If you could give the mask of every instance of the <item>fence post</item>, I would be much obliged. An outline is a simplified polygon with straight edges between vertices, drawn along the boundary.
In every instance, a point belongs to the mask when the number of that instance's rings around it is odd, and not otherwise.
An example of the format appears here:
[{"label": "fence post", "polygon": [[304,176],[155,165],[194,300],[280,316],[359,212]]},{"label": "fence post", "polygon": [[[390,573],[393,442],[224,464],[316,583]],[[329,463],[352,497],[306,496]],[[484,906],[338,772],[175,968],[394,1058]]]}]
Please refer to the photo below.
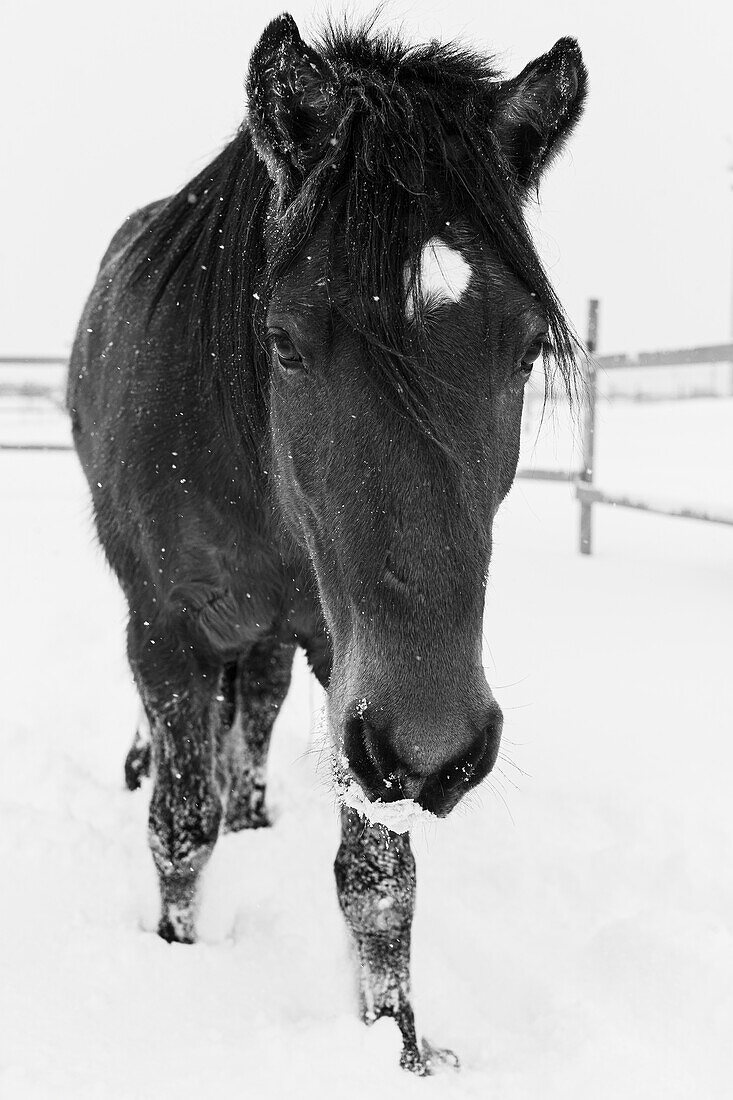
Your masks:
[{"label": "fence post", "polygon": [[[597,348],[599,304],[598,299],[590,299],[588,305],[588,322],[586,344],[588,355],[586,363],[586,388],[582,434],[582,465],[578,481],[591,486],[593,479],[595,424],[596,389],[597,373],[594,357]],[[590,555],[592,551],[592,504],[588,501],[582,500],[580,508],[580,543],[579,547],[581,554]]]}]

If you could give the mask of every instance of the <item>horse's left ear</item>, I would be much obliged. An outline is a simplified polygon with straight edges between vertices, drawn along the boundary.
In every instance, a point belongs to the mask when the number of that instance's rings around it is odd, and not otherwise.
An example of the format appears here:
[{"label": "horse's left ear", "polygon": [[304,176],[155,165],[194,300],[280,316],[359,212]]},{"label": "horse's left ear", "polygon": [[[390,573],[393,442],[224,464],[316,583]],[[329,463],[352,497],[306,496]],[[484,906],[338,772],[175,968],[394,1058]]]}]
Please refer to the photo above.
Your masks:
[{"label": "horse's left ear", "polygon": [[558,153],[580,117],[587,91],[587,73],[578,44],[573,38],[562,38],[548,52],[532,62],[516,77],[496,85],[492,124],[495,134],[520,186],[525,189],[536,184],[547,163]]},{"label": "horse's left ear", "polygon": [[328,122],[336,91],[335,76],[327,62],[304,42],[292,17],[286,12],[272,21],[264,31],[251,57],[246,86],[249,109],[249,121],[255,149],[266,164],[270,175],[279,190],[281,200],[287,201],[317,156],[328,130]]}]

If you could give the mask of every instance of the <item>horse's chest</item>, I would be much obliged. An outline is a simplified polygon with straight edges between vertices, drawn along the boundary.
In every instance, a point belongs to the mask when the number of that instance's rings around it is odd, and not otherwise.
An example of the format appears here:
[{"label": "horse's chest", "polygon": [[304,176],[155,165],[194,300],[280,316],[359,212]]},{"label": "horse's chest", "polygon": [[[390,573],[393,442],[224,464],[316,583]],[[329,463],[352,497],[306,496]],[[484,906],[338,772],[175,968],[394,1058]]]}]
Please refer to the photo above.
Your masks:
[{"label": "horse's chest", "polygon": [[222,531],[218,539],[202,539],[195,523],[181,531],[177,551],[170,563],[166,585],[168,606],[200,644],[204,644],[216,657],[228,659],[249,649],[262,635],[275,633],[285,638],[297,637],[298,628],[316,618],[318,606],[312,582],[299,564],[286,561],[273,541],[248,532]]}]

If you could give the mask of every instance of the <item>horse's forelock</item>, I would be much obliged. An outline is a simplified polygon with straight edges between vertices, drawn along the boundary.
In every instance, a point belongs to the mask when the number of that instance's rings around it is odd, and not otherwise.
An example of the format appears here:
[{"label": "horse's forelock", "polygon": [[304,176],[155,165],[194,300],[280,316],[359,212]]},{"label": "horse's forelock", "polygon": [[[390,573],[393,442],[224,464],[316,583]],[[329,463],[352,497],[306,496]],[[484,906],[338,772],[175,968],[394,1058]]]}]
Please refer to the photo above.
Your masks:
[{"label": "horse's forelock", "polygon": [[524,219],[524,199],[507,170],[489,123],[492,80],[498,75],[489,61],[452,46],[436,44],[410,49],[393,36],[374,36],[362,30],[351,32],[343,26],[329,28],[321,47],[330,65],[341,75],[340,105],[321,159],[314,165],[287,209],[281,212],[267,271],[270,288],[287,272],[326,211],[331,221],[332,250],[339,253],[338,280],[333,301],[348,301],[347,321],[359,334],[376,375],[388,386],[400,407],[440,439],[442,431],[434,377],[427,378],[414,357],[425,336],[427,296],[406,312],[406,285],[420,281],[421,257],[427,242],[442,231],[446,221],[462,220],[487,241],[509,273],[518,278],[548,316],[554,365],[570,393],[574,389],[577,341],[543,269]]},{"label": "horse's forelock", "polygon": [[[349,302],[348,320],[361,337],[375,373],[390,389],[399,407],[440,436],[440,426],[425,375],[415,362],[415,348],[424,334],[425,315],[419,304],[412,317],[405,314],[405,266],[409,281],[419,279],[420,258],[426,242],[440,232],[445,221],[460,218],[486,239],[507,269],[533,294],[548,316],[554,361],[569,391],[574,385],[577,341],[542,268],[523,217],[523,198],[509,177],[488,120],[492,83],[498,75],[491,61],[451,45],[404,46],[395,35],[375,35],[369,23],[350,31],[344,24],[327,27],[320,48],[341,79],[336,124],[287,209],[278,209],[261,163],[254,154],[246,125],[214,162],[167,203],[129,253],[129,269],[133,281],[149,286],[152,310],[169,289],[189,288],[188,324],[198,343],[202,366],[241,421],[252,420],[251,394],[262,394],[266,361],[258,350],[263,305],[273,286],[290,268],[325,214],[331,221],[331,253],[339,252],[339,287],[334,287],[333,303]],[[243,361],[258,377],[242,379]]]}]

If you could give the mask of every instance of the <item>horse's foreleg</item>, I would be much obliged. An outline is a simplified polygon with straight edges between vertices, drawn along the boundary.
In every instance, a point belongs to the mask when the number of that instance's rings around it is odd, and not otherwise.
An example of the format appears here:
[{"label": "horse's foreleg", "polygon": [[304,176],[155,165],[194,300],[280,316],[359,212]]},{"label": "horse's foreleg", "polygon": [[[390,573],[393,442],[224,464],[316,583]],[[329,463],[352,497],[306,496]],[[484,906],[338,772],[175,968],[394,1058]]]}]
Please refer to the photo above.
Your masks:
[{"label": "horse's foreleg", "polygon": [[158,930],[160,936],[169,941],[194,942],[198,879],[211,854],[218,835],[222,814],[222,793],[216,776],[216,756],[220,703],[217,699],[217,677],[210,683],[191,685],[187,691],[177,693],[166,706],[155,706],[152,739],[154,784],[149,813],[149,844],[158,875],[161,897],[161,915]]},{"label": "horse's foreleg", "polygon": [[267,639],[257,643],[240,663],[237,681],[238,712],[227,740],[227,754],[231,787],[226,809],[225,828],[230,831],[267,826],[269,822],[265,806],[267,756],[273,724],[289,688],[295,646]]},{"label": "horse's foreleg", "polygon": [[430,1074],[439,1063],[458,1065],[454,1054],[431,1047],[425,1040],[418,1047],[410,989],[410,945],[416,886],[415,863],[407,834],[394,834],[381,825],[368,824],[355,810],[344,808],[342,812],[342,839],[335,863],[335,872],[339,902],[355,944],[359,971],[359,984],[362,1018],[369,1025],[385,1015],[394,1018],[401,1032],[403,1043],[401,1066],[421,1075]]},{"label": "horse's foreleg", "polygon": [[128,636],[128,653],[134,676],[150,722],[153,788],[149,811],[149,844],[158,876],[161,898],[161,914],[158,932],[167,941],[193,942],[195,938],[196,885],[217,839],[222,813],[222,787],[216,762],[226,701],[222,689],[222,669],[213,664],[201,665],[189,648],[162,631],[151,637],[137,630],[138,617],[131,620]]}]

